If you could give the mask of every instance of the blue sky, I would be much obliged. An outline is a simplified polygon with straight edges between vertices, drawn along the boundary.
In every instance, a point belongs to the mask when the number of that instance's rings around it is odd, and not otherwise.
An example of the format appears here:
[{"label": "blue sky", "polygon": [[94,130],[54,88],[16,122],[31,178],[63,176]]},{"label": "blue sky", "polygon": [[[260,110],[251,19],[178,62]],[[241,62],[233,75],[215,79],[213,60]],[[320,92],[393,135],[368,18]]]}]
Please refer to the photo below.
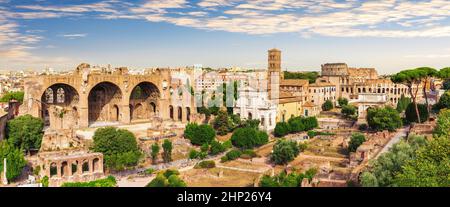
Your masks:
[{"label": "blue sky", "polygon": [[141,69],[151,67],[179,67],[197,64],[213,67],[221,67],[266,68],[266,50],[276,47],[283,51],[283,69],[292,71],[297,70],[319,70],[321,64],[329,62],[345,62],[352,67],[376,67],[381,74],[396,72],[403,69],[422,66],[441,68],[450,65],[450,0],[429,0],[415,1],[393,0],[373,1],[339,0],[201,0],[194,1],[180,0],[140,0],[130,1],[108,0],[0,0],[0,69],[30,69],[41,70],[47,67],[63,70],[74,69],[81,61],[96,65],[128,66],[133,69]]}]

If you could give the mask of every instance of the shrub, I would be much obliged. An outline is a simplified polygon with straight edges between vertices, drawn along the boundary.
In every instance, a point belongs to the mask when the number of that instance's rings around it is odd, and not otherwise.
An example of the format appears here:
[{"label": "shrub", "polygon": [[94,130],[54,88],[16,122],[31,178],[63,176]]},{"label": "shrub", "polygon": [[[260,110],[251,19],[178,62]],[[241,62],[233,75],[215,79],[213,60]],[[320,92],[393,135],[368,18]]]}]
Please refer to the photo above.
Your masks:
[{"label": "shrub", "polygon": [[232,143],[230,139],[222,143],[222,146],[226,149],[228,149],[232,147]]},{"label": "shrub", "polygon": [[167,163],[171,161],[172,161],[172,152],[173,146],[171,141],[167,139],[165,139],[162,145],[163,151],[163,160],[166,164]]},{"label": "shrub", "polygon": [[366,140],[364,135],[360,133],[353,133],[351,139],[349,143],[348,150],[351,152],[355,152],[358,147]]},{"label": "shrub", "polygon": [[226,135],[233,127],[233,123],[227,112],[223,110],[220,110],[215,118],[213,122],[213,128],[217,130],[217,134],[220,135]]},{"label": "shrub", "polygon": [[49,180],[48,176],[45,176],[41,179],[41,183],[43,187],[48,187],[49,185]]},{"label": "shrub", "polygon": [[274,146],[273,148],[273,152],[271,156],[271,159],[274,163],[279,164],[285,164],[293,160],[300,153],[300,149],[295,141],[285,140],[278,140]]},{"label": "shrub", "polygon": [[367,123],[366,125],[365,123],[360,125],[359,124],[358,128],[360,131],[364,131],[368,129]]},{"label": "shrub", "polygon": [[117,182],[116,181],[115,177],[111,176],[106,177],[108,178],[102,179],[101,179],[89,182],[70,182],[62,184],[61,187],[116,187]]},{"label": "shrub", "polygon": [[215,155],[216,155],[225,151],[226,150],[224,146],[220,142],[216,141],[212,141],[211,144],[210,150],[210,154]]},{"label": "shrub", "polygon": [[207,143],[203,143],[205,144],[201,145],[200,150],[202,152],[207,152],[209,149],[209,145]]},{"label": "shrub", "polygon": [[385,130],[394,131],[402,126],[402,121],[398,112],[398,111],[388,106],[381,108],[369,108],[367,111],[367,117],[366,117],[368,125],[373,129],[377,131],[381,131]]},{"label": "shrub", "polygon": [[199,156],[199,152],[194,149],[191,149],[189,153],[189,159],[197,159]]},{"label": "shrub", "polygon": [[261,187],[300,187],[301,183],[305,177],[306,178],[310,181],[311,181],[317,172],[317,170],[313,169],[309,169],[304,173],[300,173],[294,172],[287,174],[286,172],[282,172],[279,174],[272,177],[268,175],[264,175],[261,179],[259,185]]},{"label": "shrub", "polygon": [[352,105],[344,105],[343,107],[342,105],[341,113],[346,117],[350,117],[356,114],[356,107]]},{"label": "shrub", "polygon": [[300,117],[293,117],[295,118],[290,118],[288,121],[290,132],[295,133],[300,132],[305,130],[305,127],[303,123],[303,119]]},{"label": "shrub", "polygon": [[400,113],[404,112],[409,104],[411,103],[411,99],[406,97],[402,94],[400,99],[398,100],[396,110]]},{"label": "shrub", "polygon": [[8,142],[14,146],[14,147],[26,150],[34,149],[38,149],[40,148],[43,135],[43,131],[44,123],[42,119],[34,117],[30,115],[23,115],[8,121],[6,126],[7,138]]},{"label": "shrub", "polygon": [[439,99],[439,101],[436,105],[436,108],[440,110],[440,109],[449,108],[450,108],[450,91],[445,92]]},{"label": "shrub", "polygon": [[307,135],[311,138],[316,137],[314,136],[318,135],[318,132],[311,130],[307,132]]},{"label": "shrub", "polygon": [[338,101],[339,106],[344,107],[342,106],[348,105],[348,99],[341,97],[340,98],[339,96]]},{"label": "shrub", "polygon": [[221,159],[222,164],[223,163],[227,161],[228,161],[228,157],[226,156],[222,156]]},{"label": "shrub", "polygon": [[242,153],[242,155],[247,155],[251,157],[251,158],[256,157],[258,156],[254,150],[248,149],[247,150],[243,150]]},{"label": "shrub", "polygon": [[144,173],[144,174],[149,175],[153,174],[155,171],[155,169],[151,168],[149,168],[145,170]]},{"label": "shrub", "polygon": [[[405,112],[405,117],[408,122],[413,123],[411,122],[415,122],[417,123],[418,121],[416,113],[414,104],[412,103],[410,103],[406,109]],[[424,122],[428,120],[429,116],[428,109],[427,111],[427,106],[424,104],[417,104],[418,109],[421,122]]]},{"label": "shrub", "polygon": [[290,132],[289,124],[285,122],[280,122],[276,124],[274,131],[274,135],[277,137],[282,137],[286,135]]},{"label": "shrub", "polygon": [[152,161],[155,165],[156,163],[157,157],[159,153],[160,149],[159,145],[156,143],[154,143],[151,147],[151,155]]},{"label": "shrub", "polygon": [[329,100],[325,101],[322,105],[322,110],[324,111],[328,111],[332,109],[334,108],[332,107],[334,107],[332,102]]},{"label": "shrub", "polygon": [[253,147],[265,144],[268,142],[268,136],[266,132],[260,131],[256,129],[247,127],[249,128],[239,128],[234,131],[232,136],[231,139],[233,145],[244,149],[253,148]]},{"label": "shrub", "polygon": [[212,160],[204,160],[206,161],[202,161],[197,164],[194,168],[214,168],[215,166],[215,162]]},{"label": "shrub", "polygon": [[245,120],[242,122],[241,123],[240,127],[243,128],[248,128],[246,127],[258,129],[260,122],[260,120],[256,119],[251,119],[249,120]]},{"label": "shrub", "polygon": [[299,151],[302,152],[304,152],[308,147],[307,143],[299,143],[299,147],[298,145],[299,149]]},{"label": "shrub", "polygon": [[164,172],[160,172],[151,182],[146,185],[146,187],[185,187],[187,186],[185,182],[180,178],[179,177],[179,172],[176,170],[167,170]]},{"label": "shrub", "polygon": [[242,153],[240,152],[242,151],[236,150],[232,150],[226,153],[227,160],[234,160],[240,157]]},{"label": "shrub", "polygon": [[14,147],[6,141],[0,141],[0,171],[3,175],[4,162],[3,164],[4,157],[5,158],[7,159],[7,168],[6,177],[8,181],[11,181],[15,179],[22,174],[22,172],[27,163],[27,161],[25,160],[23,152],[19,149]]},{"label": "shrub", "polygon": [[215,137],[215,132],[213,128],[209,125],[205,124],[201,125],[197,125],[196,123],[189,123],[186,127],[184,132],[184,136],[191,141],[192,144],[197,145],[202,145],[206,143],[209,144]]},{"label": "shrub", "polygon": [[118,129],[113,127],[106,127],[104,128],[100,128],[95,131],[93,138],[94,142],[93,151],[100,152],[104,154],[104,160],[106,167],[115,170],[121,170],[127,167],[136,166],[142,154],[139,150],[135,137],[130,131],[122,129]]}]

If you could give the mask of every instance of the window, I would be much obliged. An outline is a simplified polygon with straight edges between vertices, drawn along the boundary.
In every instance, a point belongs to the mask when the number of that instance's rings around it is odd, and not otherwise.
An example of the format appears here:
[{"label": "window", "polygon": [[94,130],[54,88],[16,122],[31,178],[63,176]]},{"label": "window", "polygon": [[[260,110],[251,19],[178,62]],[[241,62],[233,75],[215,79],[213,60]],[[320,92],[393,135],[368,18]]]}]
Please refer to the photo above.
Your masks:
[{"label": "window", "polygon": [[47,103],[51,103],[55,102],[53,100],[53,90],[50,88],[48,88],[45,92],[46,101]]},{"label": "window", "polygon": [[63,88],[58,88],[57,91],[56,102],[59,103],[64,103],[65,101],[65,93]]}]

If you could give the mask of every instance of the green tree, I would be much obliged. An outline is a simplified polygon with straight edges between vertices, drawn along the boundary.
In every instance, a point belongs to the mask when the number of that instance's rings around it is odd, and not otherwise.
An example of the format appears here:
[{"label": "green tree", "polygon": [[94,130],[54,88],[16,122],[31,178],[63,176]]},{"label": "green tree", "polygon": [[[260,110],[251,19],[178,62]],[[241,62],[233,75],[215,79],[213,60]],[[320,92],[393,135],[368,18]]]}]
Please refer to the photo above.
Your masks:
[{"label": "green tree", "polygon": [[282,137],[286,135],[290,132],[289,124],[288,124],[285,122],[280,122],[276,124],[274,131],[274,135],[277,137]]},{"label": "green tree", "polygon": [[385,130],[394,131],[402,126],[402,121],[398,112],[398,111],[388,106],[381,108],[369,108],[367,111],[367,116],[366,118],[369,126],[373,129],[377,131],[381,131]]},{"label": "green tree", "polygon": [[411,102],[411,99],[407,97],[406,97],[402,94],[400,99],[398,101],[397,105],[396,110],[400,113],[404,112],[408,106]]},{"label": "green tree", "polygon": [[419,115],[420,119],[418,120],[416,115],[415,112],[415,108],[414,104],[410,103],[406,109],[405,112],[405,117],[407,121],[411,123],[414,122],[424,122],[428,120],[429,116],[428,109],[427,111],[427,106],[424,104],[417,104],[417,107],[419,111]]},{"label": "green tree", "polygon": [[450,137],[450,109],[445,109],[440,111],[437,119],[437,123],[434,131],[434,135],[439,137],[440,136]]},{"label": "green tree", "polygon": [[292,117],[294,118],[290,118],[288,121],[290,132],[295,133],[303,131],[305,131],[305,127],[303,123],[303,119],[300,117]]},{"label": "green tree", "polygon": [[450,91],[445,92],[440,98],[439,101],[436,105],[436,108],[440,110],[441,109],[448,108],[446,109],[450,108]]},{"label": "green tree", "polygon": [[209,125],[205,124],[201,125],[197,125],[196,123],[188,123],[186,127],[184,132],[184,136],[191,141],[192,144],[197,145],[201,145],[207,143],[207,144],[214,140],[215,136],[215,132],[213,128]]},{"label": "green tree", "polygon": [[394,180],[395,176],[401,172],[403,167],[409,159],[410,160],[415,159],[415,153],[418,148],[424,145],[425,141],[424,137],[411,137],[406,141],[401,141],[393,145],[388,152],[380,155],[377,159],[370,162],[368,167],[368,171],[373,174],[376,178],[379,186],[382,187],[397,186]]},{"label": "green tree", "polygon": [[31,149],[38,149],[40,148],[43,135],[43,131],[44,123],[41,118],[36,118],[30,115],[23,115],[11,120],[7,121],[7,132],[8,142],[15,147],[25,150],[29,151]]},{"label": "green tree", "polygon": [[328,111],[334,108],[333,103],[329,100],[325,101],[322,105],[322,110],[324,111]]},{"label": "green tree", "polygon": [[245,128],[248,127],[257,129],[259,128],[260,120],[256,119],[247,119],[243,121],[242,121],[240,126],[241,128]]},{"label": "green tree", "polygon": [[356,110],[357,110],[355,106],[351,105],[343,105],[341,111],[342,114],[346,117],[350,117],[356,114]]},{"label": "green tree", "polygon": [[219,142],[214,140],[214,141],[211,142],[210,153],[210,154],[215,155],[216,155],[225,151],[226,150],[224,146]]},{"label": "green tree", "polygon": [[179,177],[179,172],[175,170],[166,170],[166,171],[158,173],[156,177],[149,183],[145,186],[148,187],[185,187],[187,186],[185,182]]},{"label": "green tree", "polygon": [[444,80],[443,83],[443,89],[446,90],[450,90],[450,79],[446,79],[448,80]]},{"label": "green tree", "polygon": [[378,187],[378,183],[377,179],[372,173],[368,172],[363,172],[360,177],[360,181],[362,186],[365,187]]},{"label": "green tree", "polygon": [[261,187],[300,187],[302,182],[304,178],[306,178],[310,181],[312,181],[313,177],[317,174],[317,170],[313,168],[311,168],[304,172],[305,173],[300,173],[294,172],[287,174],[286,172],[282,172],[279,174],[274,176],[264,175],[261,179],[259,185]]},{"label": "green tree", "polygon": [[260,131],[256,129],[247,127],[248,128],[239,128],[234,131],[231,138],[232,143],[234,146],[239,147],[245,149],[253,148],[253,147],[265,144],[268,142],[268,136],[266,132]]},{"label": "green tree", "polygon": [[220,110],[215,118],[213,122],[213,128],[217,130],[217,134],[220,135],[226,135],[233,127],[233,123],[227,112],[223,110]]},{"label": "green tree", "polygon": [[304,130],[306,131],[311,130],[318,127],[319,125],[318,126],[318,121],[316,117],[305,117],[307,118],[302,118],[303,125],[305,128]]},{"label": "green tree", "polygon": [[0,102],[8,103],[9,101],[14,99],[15,100],[16,100],[21,103],[23,102],[24,94],[24,92],[22,91],[18,91],[16,92],[8,92],[3,95],[0,99]]},{"label": "green tree", "polygon": [[446,187],[450,186],[450,137],[437,137],[428,142],[426,145],[421,147],[417,150],[415,159],[408,159],[405,165],[402,166],[402,171],[395,176],[394,182],[396,186],[413,187]]},{"label": "green tree", "polygon": [[22,150],[16,148],[5,141],[0,141],[0,160],[1,158],[0,167],[0,172],[3,172],[3,167],[4,169],[3,162],[4,158],[8,159],[7,160],[7,170],[6,177],[8,181],[12,181],[13,180],[22,174],[23,168],[26,166],[27,162],[24,158],[24,154],[20,151]]},{"label": "green tree", "polygon": [[437,73],[439,74],[437,74],[439,78],[441,78],[445,80],[449,80],[450,78],[450,67],[447,67],[442,69]]},{"label": "green tree", "polygon": [[93,138],[94,143],[93,147],[93,151],[103,153],[105,166],[111,169],[116,170],[121,170],[128,167],[136,166],[142,154],[138,148],[136,139],[133,133],[127,130],[123,129],[118,129],[114,127],[103,127],[105,128],[100,128],[95,131]]},{"label": "green tree", "polygon": [[295,141],[283,140],[278,140],[274,146],[273,148],[273,152],[271,156],[271,161],[272,161],[276,164],[286,164],[291,161],[296,157],[297,157],[300,152],[300,150],[296,142]]},{"label": "green tree", "polygon": [[165,139],[162,145],[163,151],[163,160],[166,164],[167,163],[171,161],[172,161],[172,152],[173,146],[171,141],[167,139]]},{"label": "green tree", "polygon": [[348,99],[347,99],[343,97],[340,97],[339,96],[338,101],[339,106],[344,107],[342,106],[348,105]]},{"label": "green tree", "polygon": [[159,147],[158,143],[154,143],[151,147],[151,156],[153,164],[156,164],[157,157],[159,153],[160,149],[160,145]]},{"label": "green tree", "polygon": [[311,83],[315,83],[316,79],[319,77],[319,73],[317,72],[292,72],[284,71],[284,78],[287,79],[307,79],[311,85]]},{"label": "green tree", "polygon": [[[417,107],[417,93],[418,95],[419,86],[424,78],[427,78],[427,74],[425,70],[411,69],[409,70],[404,70],[392,76],[391,75],[391,80],[394,84],[395,83],[403,84],[408,87],[408,91],[410,94],[411,99],[412,97],[412,103],[414,104],[416,113],[417,119],[420,123],[419,109]],[[412,88],[414,87],[415,89]]]},{"label": "green tree", "polygon": [[353,133],[350,140],[348,148],[349,152],[355,152],[358,147],[363,143],[366,141],[365,136],[363,134],[359,133]]}]

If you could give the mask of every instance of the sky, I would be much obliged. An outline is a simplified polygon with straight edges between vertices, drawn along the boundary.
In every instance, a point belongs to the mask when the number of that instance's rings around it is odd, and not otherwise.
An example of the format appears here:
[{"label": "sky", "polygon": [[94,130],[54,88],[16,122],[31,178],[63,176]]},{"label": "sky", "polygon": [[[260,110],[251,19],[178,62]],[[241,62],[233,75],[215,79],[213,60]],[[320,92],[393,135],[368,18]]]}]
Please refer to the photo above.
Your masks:
[{"label": "sky", "polygon": [[400,70],[424,66],[429,66],[439,69],[450,65],[450,0],[421,0],[416,1],[394,0],[367,1],[353,0],[181,0],[44,0],[0,0],[0,70],[20,70],[27,69],[42,70],[49,67],[59,70],[71,70],[83,62],[102,66],[110,64],[114,67],[126,66],[132,69],[141,69],[154,67],[181,67],[201,64],[205,67],[221,68],[226,67],[256,68],[260,69],[267,68],[267,50],[275,47],[282,50],[282,68],[289,71],[320,70],[321,63],[344,62],[353,67],[375,67],[380,74],[390,74]]}]

